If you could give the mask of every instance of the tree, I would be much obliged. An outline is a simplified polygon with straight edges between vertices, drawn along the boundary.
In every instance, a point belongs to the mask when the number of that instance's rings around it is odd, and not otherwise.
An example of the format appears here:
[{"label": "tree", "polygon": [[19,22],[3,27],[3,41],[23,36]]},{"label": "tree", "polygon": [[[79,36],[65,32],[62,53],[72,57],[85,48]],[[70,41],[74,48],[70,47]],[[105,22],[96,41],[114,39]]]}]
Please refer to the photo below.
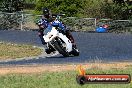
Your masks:
[{"label": "tree", "polygon": [[80,10],[83,9],[84,1],[86,0],[39,0],[37,4],[36,5],[36,9],[35,7],[36,12],[39,12],[39,14],[43,7],[45,7],[50,8],[53,13],[64,13],[68,16],[77,16]]},{"label": "tree", "polygon": [[11,12],[9,13],[20,11],[23,9],[23,0],[7,0],[3,1],[3,10],[1,11],[6,12]]}]

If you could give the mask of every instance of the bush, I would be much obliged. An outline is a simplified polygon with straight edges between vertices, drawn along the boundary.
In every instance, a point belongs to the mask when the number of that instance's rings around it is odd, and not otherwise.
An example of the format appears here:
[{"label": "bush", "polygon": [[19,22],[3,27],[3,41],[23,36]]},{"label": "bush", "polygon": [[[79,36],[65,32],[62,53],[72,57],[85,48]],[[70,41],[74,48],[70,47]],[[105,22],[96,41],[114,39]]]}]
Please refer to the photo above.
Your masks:
[{"label": "bush", "polygon": [[132,8],[129,8],[131,7],[126,4],[128,3],[124,4],[111,3],[107,3],[103,6],[103,10],[105,13],[106,18],[116,19],[120,20],[118,19],[126,19],[124,20],[129,19],[130,19],[130,15],[131,16],[129,12],[129,9],[132,9]]},{"label": "bush", "polygon": [[104,0],[86,0],[86,2],[84,6],[84,8],[82,12],[85,16],[86,17],[100,18],[102,18],[104,16],[104,12],[103,12],[102,8],[105,4]]}]

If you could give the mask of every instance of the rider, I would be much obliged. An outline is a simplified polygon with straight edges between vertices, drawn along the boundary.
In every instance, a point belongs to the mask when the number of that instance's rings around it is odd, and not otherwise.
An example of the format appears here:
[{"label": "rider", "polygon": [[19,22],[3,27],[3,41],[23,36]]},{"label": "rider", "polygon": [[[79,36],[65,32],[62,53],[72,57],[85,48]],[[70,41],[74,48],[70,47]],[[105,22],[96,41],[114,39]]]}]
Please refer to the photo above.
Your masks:
[{"label": "rider", "polygon": [[[44,32],[43,34],[44,30],[49,26],[47,25],[54,23],[55,19],[54,20],[55,16],[56,15],[51,15],[51,14],[48,8],[43,8],[43,14],[42,18],[38,21],[37,25],[39,26],[38,34],[40,38],[43,45],[47,44],[46,43],[44,40],[43,35],[44,37]],[[76,43],[75,45],[74,39],[69,30],[68,31],[63,23],[60,28],[64,31],[65,35],[68,37],[71,42],[72,42],[74,48],[75,47],[76,49]],[[50,50],[49,48],[45,50],[49,52],[47,53],[50,53],[54,50]],[[60,23],[62,23],[61,21]]]}]

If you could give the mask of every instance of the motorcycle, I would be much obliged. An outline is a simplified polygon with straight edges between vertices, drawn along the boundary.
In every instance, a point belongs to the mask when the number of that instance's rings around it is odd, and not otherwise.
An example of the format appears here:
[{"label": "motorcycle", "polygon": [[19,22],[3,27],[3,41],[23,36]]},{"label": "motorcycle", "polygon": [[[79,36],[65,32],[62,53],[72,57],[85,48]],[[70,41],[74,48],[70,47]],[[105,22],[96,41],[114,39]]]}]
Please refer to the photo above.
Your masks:
[{"label": "motorcycle", "polygon": [[79,56],[79,50],[77,48],[73,47],[71,42],[66,36],[63,32],[62,29],[59,28],[59,25],[50,25],[50,28],[45,29],[44,32],[45,35],[43,37],[46,43],[47,43],[47,47],[53,51],[57,51],[65,57],[67,57],[71,55],[78,56]]}]

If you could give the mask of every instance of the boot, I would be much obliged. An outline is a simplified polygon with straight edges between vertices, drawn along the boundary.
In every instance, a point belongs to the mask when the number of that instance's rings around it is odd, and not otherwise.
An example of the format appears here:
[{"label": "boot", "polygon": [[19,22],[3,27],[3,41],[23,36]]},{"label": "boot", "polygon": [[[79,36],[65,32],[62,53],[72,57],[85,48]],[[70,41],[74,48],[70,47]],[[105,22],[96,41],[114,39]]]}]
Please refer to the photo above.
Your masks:
[{"label": "boot", "polygon": [[75,43],[72,43],[72,47],[76,49],[77,49],[77,47]]}]

